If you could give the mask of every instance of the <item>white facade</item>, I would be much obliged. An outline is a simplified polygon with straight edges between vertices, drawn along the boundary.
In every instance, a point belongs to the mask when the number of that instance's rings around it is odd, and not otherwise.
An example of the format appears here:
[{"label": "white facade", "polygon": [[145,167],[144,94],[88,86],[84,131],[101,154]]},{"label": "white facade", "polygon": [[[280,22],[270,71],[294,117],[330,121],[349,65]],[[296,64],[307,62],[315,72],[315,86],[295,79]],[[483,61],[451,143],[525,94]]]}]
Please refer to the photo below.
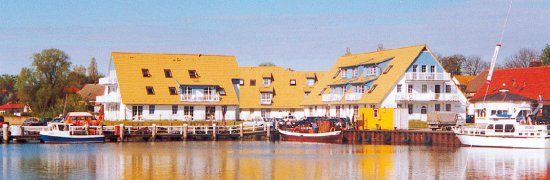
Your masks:
[{"label": "white facade", "polygon": [[250,120],[261,117],[264,118],[283,118],[289,115],[293,116],[297,119],[301,119],[301,118],[305,117],[304,109],[292,109],[286,108],[282,109],[268,108],[256,109],[242,108],[244,109],[240,109],[240,114],[239,116],[241,120]]}]

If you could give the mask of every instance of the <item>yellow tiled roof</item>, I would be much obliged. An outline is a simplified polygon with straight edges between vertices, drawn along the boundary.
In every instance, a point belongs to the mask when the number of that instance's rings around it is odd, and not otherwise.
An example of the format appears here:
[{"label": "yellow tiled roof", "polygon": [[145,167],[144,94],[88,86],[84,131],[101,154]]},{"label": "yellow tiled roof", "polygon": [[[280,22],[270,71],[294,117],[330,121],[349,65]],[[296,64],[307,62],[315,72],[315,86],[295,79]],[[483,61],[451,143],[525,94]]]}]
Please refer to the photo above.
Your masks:
[{"label": "yellow tiled roof", "polygon": [[337,103],[338,104],[380,104],[397,82],[404,74],[406,70],[420,53],[426,48],[425,44],[405,47],[371,52],[358,54],[354,54],[340,57],[323,78],[321,78],[311,93],[300,105],[317,105],[328,104],[322,102],[322,95],[319,94],[324,88],[328,88],[323,94],[328,94],[329,83],[330,84],[338,80],[340,76],[332,77],[339,71],[339,67],[345,67],[363,64],[368,64],[381,62],[393,58],[388,65],[393,65],[392,69],[386,74],[381,73],[381,75],[372,83],[377,85],[376,89],[370,93],[368,93],[366,88],[365,93],[359,101],[347,102],[344,97],[341,102],[331,102],[331,104]]},{"label": "yellow tiled roof", "polygon": [[[238,100],[232,84],[232,78],[237,77],[237,62],[234,56],[211,55],[191,54],[170,54],[136,53],[113,52],[112,57],[118,80],[123,103],[128,104],[206,104],[229,105],[238,105]],[[170,95],[168,87],[178,87],[178,83],[192,85],[214,85],[224,89],[227,95],[220,97],[220,101],[215,103],[203,102],[182,102],[179,95]],[[153,86],[155,93],[154,95],[148,95],[145,86]],[[196,70],[199,77],[195,79],[189,76],[189,70]],[[142,68],[148,69],[152,77],[143,77],[142,72]],[[172,78],[165,78],[164,69],[170,69],[172,74]]]},{"label": "yellow tiled roof", "polygon": [[457,75],[455,76],[454,76],[461,85],[467,85],[469,81],[473,80],[476,76],[469,76],[461,75]]},{"label": "yellow tiled roof", "polygon": [[[295,71],[285,68],[273,66],[269,67],[239,67],[239,77],[245,81],[244,86],[240,86],[240,108],[303,108],[299,105],[304,99],[304,93],[307,88],[306,81],[307,76],[312,73],[319,78],[324,74],[321,72],[315,72]],[[271,89],[274,93],[271,105],[260,105],[260,93],[265,88]],[[273,79],[269,87],[263,87],[263,77],[268,73]],[[296,86],[290,86],[290,79],[296,79]],[[251,78],[252,79],[256,80],[256,85],[251,87],[250,82]]]}]

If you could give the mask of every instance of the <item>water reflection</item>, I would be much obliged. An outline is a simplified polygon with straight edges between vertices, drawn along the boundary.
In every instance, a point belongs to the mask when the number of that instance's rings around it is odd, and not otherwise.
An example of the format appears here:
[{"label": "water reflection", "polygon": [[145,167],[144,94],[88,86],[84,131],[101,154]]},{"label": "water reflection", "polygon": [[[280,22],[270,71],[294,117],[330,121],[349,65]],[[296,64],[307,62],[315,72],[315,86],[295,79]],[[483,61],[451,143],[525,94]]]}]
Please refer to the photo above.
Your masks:
[{"label": "water reflection", "polygon": [[349,145],[281,142],[157,142],[153,143],[115,143],[80,145],[9,144],[2,147],[1,179],[36,179],[40,178],[57,179],[165,179],[169,178],[188,179],[360,179],[439,179],[507,178],[511,177],[524,178],[543,178],[547,176],[549,150],[527,149],[474,148],[464,147],[397,146],[381,145]]}]

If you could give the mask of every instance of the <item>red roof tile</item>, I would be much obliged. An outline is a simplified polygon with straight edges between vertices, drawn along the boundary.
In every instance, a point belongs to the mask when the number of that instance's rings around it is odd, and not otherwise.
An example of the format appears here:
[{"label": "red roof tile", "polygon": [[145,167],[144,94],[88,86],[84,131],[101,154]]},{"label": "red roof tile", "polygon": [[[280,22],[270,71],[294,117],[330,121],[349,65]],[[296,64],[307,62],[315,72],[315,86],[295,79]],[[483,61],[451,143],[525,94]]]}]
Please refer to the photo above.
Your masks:
[{"label": "red roof tile", "polygon": [[4,110],[11,109],[23,109],[24,107],[24,105],[22,104],[4,104],[6,105],[2,105],[1,104],[0,109]]},{"label": "red roof tile", "polygon": [[[540,67],[520,68],[498,69],[494,71],[492,79],[487,94],[499,93],[499,90],[503,88],[503,84],[505,84],[506,89],[509,89],[509,92],[530,98],[534,99],[538,99],[538,95],[542,95],[543,99],[547,101],[550,100],[550,66],[544,66]],[[485,91],[487,87],[487,83],[484,83],[477,91],[473,98],[474,99],[482,97],[485,95]]]}]

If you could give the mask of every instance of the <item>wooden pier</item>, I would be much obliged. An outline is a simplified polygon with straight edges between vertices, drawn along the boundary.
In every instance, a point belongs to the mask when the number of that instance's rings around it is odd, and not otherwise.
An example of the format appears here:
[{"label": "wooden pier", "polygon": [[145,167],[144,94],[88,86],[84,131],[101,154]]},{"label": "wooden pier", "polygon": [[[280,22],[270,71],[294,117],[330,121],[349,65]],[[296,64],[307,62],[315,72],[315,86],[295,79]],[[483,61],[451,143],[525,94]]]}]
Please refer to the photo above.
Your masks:
[{"label": "wooden pier", "polygon": [[[107,142],[145,141],[156,141],[179,140],[183,141],[192,140],[269,140],[278,139],[278,132],[270,126],[245,126],[241,125],[233,126],[216,126],[215,124],[211,126],[157,126],[153,124],[152,126],[125,126],[123,124],[115,126],[71,126],[69,130],[72,134],[77,134],[104,135]],[[9,127],[5,125],[0,132],[2,137],[1,141],[4,143],[19,143],[31,141],[40,141],[40,131],[50,130],[48,126],[15,126]]]},{"label": "wooden pier", "polygon": [[343,136],[343,142],[351,144],[410,144],[427,145],[450,146],[460,146],[461,144],[457,137],[453,133],[452,131],[442,131],[420,130],[345,130]]}]

